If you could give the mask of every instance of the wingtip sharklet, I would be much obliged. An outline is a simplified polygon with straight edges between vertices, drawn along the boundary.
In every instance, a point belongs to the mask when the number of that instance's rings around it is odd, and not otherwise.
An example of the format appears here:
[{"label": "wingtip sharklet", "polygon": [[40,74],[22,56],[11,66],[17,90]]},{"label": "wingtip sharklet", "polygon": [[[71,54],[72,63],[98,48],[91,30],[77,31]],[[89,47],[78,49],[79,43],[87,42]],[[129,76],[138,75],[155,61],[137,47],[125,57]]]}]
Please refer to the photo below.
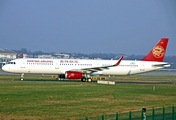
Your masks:
[{"label": "wingtip sharklet", "polygon": [[115,64],[116,66],[120,64],[120,63],[123,58],[123,56],[121,56],[121,57],[117,63]]}]

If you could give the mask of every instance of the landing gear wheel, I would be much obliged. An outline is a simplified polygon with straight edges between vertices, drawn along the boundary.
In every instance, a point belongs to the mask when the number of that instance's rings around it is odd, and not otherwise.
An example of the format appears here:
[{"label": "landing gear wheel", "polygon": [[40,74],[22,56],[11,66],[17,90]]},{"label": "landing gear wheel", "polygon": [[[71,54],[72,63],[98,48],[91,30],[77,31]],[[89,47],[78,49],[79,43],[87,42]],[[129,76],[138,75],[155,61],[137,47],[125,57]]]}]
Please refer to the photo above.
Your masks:
[{"label": "landing gear wheel", "polygon": [[81,81],[84,82],[86,81],[86,78],[82,78]]},{"label": "landing gear wheel", "polygon": [[92,82],[92,79],[90,78],[87,79],[88,82]]},{"label": "landing gear wheel", "polygon": [[21,79],[19,80],[23,81],[24,79],[24,73],[21,74]]}]

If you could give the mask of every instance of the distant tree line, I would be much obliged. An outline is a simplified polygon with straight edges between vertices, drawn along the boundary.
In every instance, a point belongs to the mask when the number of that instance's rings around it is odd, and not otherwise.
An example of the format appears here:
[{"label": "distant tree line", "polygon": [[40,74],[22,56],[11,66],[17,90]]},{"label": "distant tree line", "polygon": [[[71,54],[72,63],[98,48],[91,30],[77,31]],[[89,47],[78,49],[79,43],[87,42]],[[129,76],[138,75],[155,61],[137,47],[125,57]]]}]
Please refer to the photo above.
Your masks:
[{"label": "distant tree line", "polygon": [[22,48],[19,50],[11,50],[19,54],[21,53],[24,54],[33,55],[37,55],[48,54],[52,54],[52,55],[56,53],[53,52],[49,53],[43,52],[40,50],[32,52],[31,51],[26,49],[27,48]]},{"label": "distant tree line", "polygon": [[[108,60],[112,59],[117,60],[123,55],[125,57],[122,59],[127,60],[139,60],[145,57],[145,55],[133,55],[135,54],[131,55],[120,54],[110,53],[92,53],[88,54],[80,53],[74,53],[62,52],[59,54],[68,54],[71,56],[69,57],[78,58],[86,57],[90,59],[95,58],[99,58],[103,59]],[[36,55],[49,54],[53,55],[55,54],[54,52],[48,53],[43,52],[39,50],[40,51],[30,52],[32,51],[25,49],[27,48],[23,48],[19,50],[11,50],[17,53],[21,53],[31,55]],[[165,56],[164,59],[165,62],[173,63],[171,67],[168,69],[176,69],[176,56]]]}]

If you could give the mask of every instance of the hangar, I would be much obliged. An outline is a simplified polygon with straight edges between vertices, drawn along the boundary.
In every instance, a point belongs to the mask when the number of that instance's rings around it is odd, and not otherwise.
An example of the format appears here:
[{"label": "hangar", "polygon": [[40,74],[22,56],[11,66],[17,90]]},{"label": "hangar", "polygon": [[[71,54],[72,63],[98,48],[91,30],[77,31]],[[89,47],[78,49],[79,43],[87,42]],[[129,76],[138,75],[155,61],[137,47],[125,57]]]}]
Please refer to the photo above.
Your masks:
[{"label": "hangar", "polygon": [[0,49],[0,67],[4,66],[2,65],[5,64],[12,60],[16,58],[17,53],[7,49]]}]

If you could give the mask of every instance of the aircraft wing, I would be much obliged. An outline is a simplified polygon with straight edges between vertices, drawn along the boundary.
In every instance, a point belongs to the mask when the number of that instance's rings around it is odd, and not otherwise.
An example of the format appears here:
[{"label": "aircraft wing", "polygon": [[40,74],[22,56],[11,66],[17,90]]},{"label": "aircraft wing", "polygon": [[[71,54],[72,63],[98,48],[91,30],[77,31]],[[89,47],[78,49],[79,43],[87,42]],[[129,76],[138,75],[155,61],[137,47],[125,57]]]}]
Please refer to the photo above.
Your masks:
[{"label": "aircraft wing", "polygon": [[109,69],[109,67],[113,67],[118,66],[123,58],[123,55],[118,61],[116,64],[109,66],[96,67],[90,68],[77,69],[73,69],[69,71],[76,71],[84,73],[90,73],[104,70],[105,69]]}]

